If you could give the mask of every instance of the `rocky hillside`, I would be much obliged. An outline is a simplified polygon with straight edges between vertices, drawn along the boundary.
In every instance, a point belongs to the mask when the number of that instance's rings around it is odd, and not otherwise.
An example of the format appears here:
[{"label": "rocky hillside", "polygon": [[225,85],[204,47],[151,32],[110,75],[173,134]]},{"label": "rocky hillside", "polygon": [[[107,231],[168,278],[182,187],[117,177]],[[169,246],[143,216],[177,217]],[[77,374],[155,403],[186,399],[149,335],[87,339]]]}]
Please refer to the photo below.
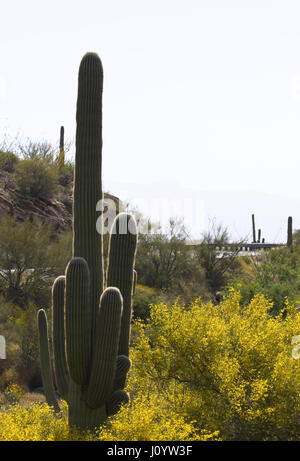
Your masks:
[{"label": "rocky hillside", "polygon": [[[70,187],[59,194],[57,199],[46,200],[22,195],[15,186],[12,176],[0,171],[0,220],[3,215],[8,213],[15,217],[17,221],[23,221],[27,218],[32,219],[36,219],[38,223],[42,224],[47,222],[51,224],[54,232],[59,233],[72,228],[72,191]],[[103,194],[108,198],[113,199],[117,204],[119,199],[109,194]]]},{"label": "rocky hillside", "polygon": [[8,187],[0,189],[0,218],[5,213],[9,213],[14,216],[15,216],[18,221],[22,221],[26,218],[36,218],[38,222],[43,223],[47,221],[52,224],[55,232],[60,232],[71,228],[72,224],[72,207],[71,200],[69,203],[65,204],[57,200],[41,200],[37,198],[24,197],[17,191]]}]

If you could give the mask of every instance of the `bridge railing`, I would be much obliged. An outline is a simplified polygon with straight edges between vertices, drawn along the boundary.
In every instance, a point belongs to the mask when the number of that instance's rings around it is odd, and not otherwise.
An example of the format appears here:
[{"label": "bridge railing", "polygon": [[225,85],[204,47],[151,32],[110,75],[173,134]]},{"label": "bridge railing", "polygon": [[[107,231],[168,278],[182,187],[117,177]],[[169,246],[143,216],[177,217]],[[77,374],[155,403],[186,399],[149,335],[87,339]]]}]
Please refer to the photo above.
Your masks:
[{"label": "bridge railing", "polygon": [[[243,251],[244,252],[248,252],[266,249],[276,248],[286,246],[286,244],[276,243],[250,243],[234,244],[230,244],[219,246],[212,243],[210,243],[206,245],[208,245],[216,248],[217,251],[222,252],[239,252]],[[202,244],[200,243],[196,243],[198,244],[190,244],[193,246],[198,246]]]}]

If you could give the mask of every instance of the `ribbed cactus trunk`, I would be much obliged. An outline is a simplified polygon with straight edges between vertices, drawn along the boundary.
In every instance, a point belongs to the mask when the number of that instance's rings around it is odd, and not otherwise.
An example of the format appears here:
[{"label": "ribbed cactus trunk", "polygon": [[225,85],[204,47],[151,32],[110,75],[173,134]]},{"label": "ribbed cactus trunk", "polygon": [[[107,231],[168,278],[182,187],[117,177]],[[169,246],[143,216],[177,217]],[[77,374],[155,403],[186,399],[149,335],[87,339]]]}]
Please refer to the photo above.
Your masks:
[{"label": "ribbed cactus trunk", "polygon": [[102,236],[96,232],[96,224],[97,218],[96,205],[102,198],[102,105],[103,71],[101,62],[97,55],[90,53],[82,60],[79,68],[77,109],[76,118],[77,125],[76,136],[75,179],[73,210],[73,230],[74,234],[73,245],[73,256],[79,256],[85,259],[90,270],[91,278],[90,294],[91,304],[92,328],[95,329],[95,320],[100,298],[104,285],[102,242]]},{"label": "ribbed cactus trunk", "polygon": [[[108,416],[117,412],[121,403],[127,403],[129,398],[124,389],[127,373],[130,367],[129,350],[130,328],[132,312],[132,302],[135,280],[134,266],[137,240],[137,231],[134,218],[123,212],[116,217],[110,234],[109,253],[106,284],[104,273],[102,238],[97,232],[96,225],[98,217],[96,211],[97,202],[102,198],[102,182],[101,177],[102,157],[102,101],[103,73],[101,61],[96,53],[88,53],[83,58],[80,65],[78,85],[75,176],[73,215],[73,257],[67,267],[65,275],[57,278],[54,283],[52,292],[53,308],[53,341],[56,382],[59,393],[67,401],[69,423],[84,429],[92,429],[101,425]],[[45,313],[42,309],[39,313],[40,350],[42,374],[47,401],[57,410],[58,404],[55,399],[54,388],[51,382],[50,354],[47,339],[47,321]]]}]

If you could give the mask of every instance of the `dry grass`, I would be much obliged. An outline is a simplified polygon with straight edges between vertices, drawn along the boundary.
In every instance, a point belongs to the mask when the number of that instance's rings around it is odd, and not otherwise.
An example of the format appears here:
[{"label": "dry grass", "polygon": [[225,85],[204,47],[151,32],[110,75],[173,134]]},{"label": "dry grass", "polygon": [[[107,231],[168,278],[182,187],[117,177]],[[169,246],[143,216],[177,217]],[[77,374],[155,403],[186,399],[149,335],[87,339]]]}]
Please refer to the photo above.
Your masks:
[{"label": "dry grass", "polygon": [[32,392],[33,393],[25,393],[20,400],[19,403],[22,406],[27,407],[32,404],[35,403],[45,403],[46,401],[45,397],[44,395],[40,393],[36,393]]},{"label": "dry grass", "polygon": [[[41,403],[45,403],[46,401],[44,394],[31,392],[26,392],[20,399],[18,403],[21,407],[27,408],[32,404]],[[9,403],[3,392],[0,392],[0,408],[2,407],[6,408],[10,406],[10,401]]]}]

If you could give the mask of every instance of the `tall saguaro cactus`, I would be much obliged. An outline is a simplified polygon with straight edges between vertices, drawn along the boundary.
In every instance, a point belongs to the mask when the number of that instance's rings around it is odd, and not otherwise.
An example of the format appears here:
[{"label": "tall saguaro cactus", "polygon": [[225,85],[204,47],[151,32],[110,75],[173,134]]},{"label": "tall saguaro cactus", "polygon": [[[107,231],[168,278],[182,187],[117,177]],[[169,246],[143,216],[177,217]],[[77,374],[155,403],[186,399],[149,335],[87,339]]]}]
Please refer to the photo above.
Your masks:
[{"label": "tall saguaro cactus", "polygon": [[292,218],[290,215],[288,218],[288,222],[287,239],[287,246],[291,248],[289,249],[292,249],[293,240],[292,231]]},{"label": "tall saguaro cactus", "polygon": [[256,237],[255,222],[255,217],[253,213],[252,216],[252,229],[253,239],[253,243],[256,243]]},{"label": "tall saguaro cactus", "polygon": [[261,229],[258,229],[258,239],[257,243],[260,243],[261,237]]},{"label": "tall saguaro cactus", "polygon": [[60,131],[60,138],[59,149],[59,153],[57,161],[59,169],[61,170],[63,167],[65,163],[65,159],[64,144],[64,126],[61,126]]},{"label": "tall saguaro cactus", "polygon": [[[102,99],[103,77],[102,65],[97,53],[86,53],[80,64],[78,84],[75,177],[73,212],[73,256],[66,269],[66,273],[55,280],[52,291],[54,367],[58,392],[68,403],[68,416],[70,425],[92,429],[102,424],[109,415],[116,413],[122,403],[128,402],[129,396],[124,390],[126,375],[130,367],[129,350],[130,327],[132,312],[132,300],[136,277],[134,266],[137,241],[137,231],[134,218],[126,213],[121,213],[115,218],[110,235],[107,275],[105,278],[102,245],[102,236],[98,234],[96,227],[97,216],[96,205],[102,197],[101,167],[102,163]],[[54,390],[49,350],[46,313],[41,309],[38,314],[41,366],[44,389],[48,403],[58,412],[59,407]]]}]

